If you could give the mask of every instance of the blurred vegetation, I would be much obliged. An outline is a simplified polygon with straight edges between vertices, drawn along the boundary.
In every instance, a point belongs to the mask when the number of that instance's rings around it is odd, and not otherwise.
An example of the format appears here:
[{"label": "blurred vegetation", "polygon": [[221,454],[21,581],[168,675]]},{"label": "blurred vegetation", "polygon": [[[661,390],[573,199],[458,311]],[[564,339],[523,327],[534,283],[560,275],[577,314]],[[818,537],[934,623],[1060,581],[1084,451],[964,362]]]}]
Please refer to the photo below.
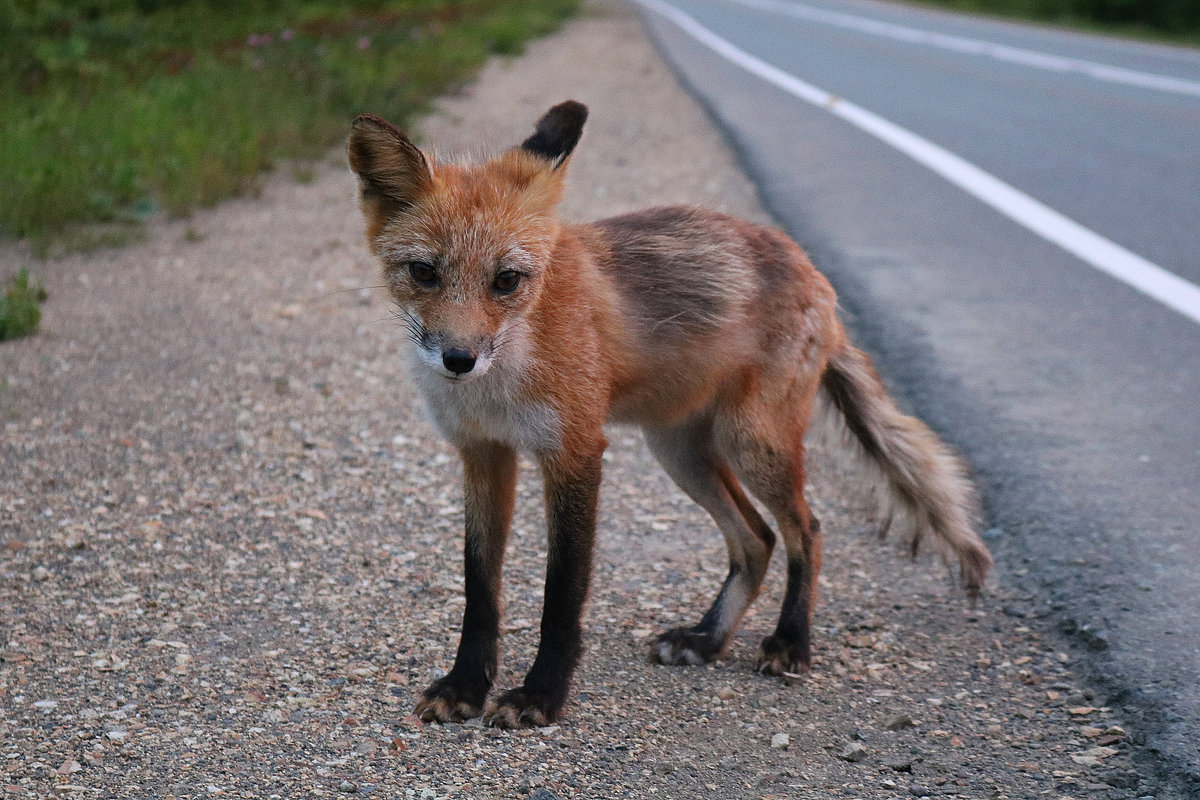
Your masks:
[{"label": "blurred vegetation", "polygon": [[319,157],[344,136],[353,115],[367,110],[404,124],[436,95],[464,82],[491,53],[518,53],[527,37],[549,32],[574,10],[578,0],[9,0],[0,2],[0,235],[29,238],[40,251],[65,239],[75,246],[118,243],[139,232],[141,222],[160,209],[179,215],[256,187],[257,176],[279,158]]},{"label": "blurred vegetation", "polygon": [[1200,44],[1200,0],[920,0],[925,3],[947,6],[961,10],[1034,19],[1066,24],[1102,28],[1110,31],[1164,37],[1185,43]]},{"label": "blurred vegetation", "polygon": [[41,318],[40,304],[47,299],[47,294],[38,282],[31,279],[27,270],[22,269],[8,281],[0,295],[0,341],[26,336],[36,332]]}]

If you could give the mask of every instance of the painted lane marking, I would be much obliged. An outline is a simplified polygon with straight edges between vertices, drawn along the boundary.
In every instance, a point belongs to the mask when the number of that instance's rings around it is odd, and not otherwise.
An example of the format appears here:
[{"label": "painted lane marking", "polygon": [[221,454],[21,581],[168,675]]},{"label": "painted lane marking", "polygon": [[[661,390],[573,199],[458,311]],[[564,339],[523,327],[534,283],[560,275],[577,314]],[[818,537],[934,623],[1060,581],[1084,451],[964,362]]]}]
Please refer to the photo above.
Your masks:
[{"label": "painted lane marking", "polygon": [[1016,222],[1103,272],[1121,281],[1200,324],[1200,287],[1174,274],[1083,226],[953,153],[878,115],[810,84],[747,53],[712,31],[684,12],[659,0],[636,0],[642,5],[668,20],[694,39],[727,60],[796,97],[824,109],[895,148]]},{"label": "painted lane marking", "polygon": [[1200,97],[1200,81],[1196,81],[1113,66],[1101,63],[1049,54],[972,38],[934,32],[869,18],[776,0],[727,0],[740,5],[899,41],[936,47],[964,54],[979,56],[1065,74],[1081,74],[1094,79],[1196,97]]}]

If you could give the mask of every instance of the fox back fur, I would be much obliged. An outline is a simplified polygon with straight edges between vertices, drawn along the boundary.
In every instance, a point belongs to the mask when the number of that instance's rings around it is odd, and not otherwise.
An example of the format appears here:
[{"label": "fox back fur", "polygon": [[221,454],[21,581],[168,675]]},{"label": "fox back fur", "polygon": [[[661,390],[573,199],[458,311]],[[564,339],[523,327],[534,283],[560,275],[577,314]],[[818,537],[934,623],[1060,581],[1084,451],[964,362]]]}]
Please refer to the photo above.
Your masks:
[{"label": "fox back fur", "polygon": [[[651,655],[664,664],[702,664],[722,655],[763,581],[776,536],[749,498],[751,493],[772,513],[787,553],[787,588],[777,627],[762,643],[756,668],[771,675],[807,671],[811,657],[810,629],[822,552],[820,528],[805,499],[805,434],[816,413],[840,420],[865,463],[873,467],[917,544],[924,537],[957,562],[967,593],[977,596],[992,560],[972,527],[973,493],[961,463],[925,425],[895,408],[867,356],[850,343],[836,313],[836,293],[797,245],[781,232],[696,207],[657,208],[582,225],[566,225],[556,216],[568,160],[581,135],[587,108],[571,100],[549,109],[525,143],[481,164],[437,163],[388,122],[370,115],[356,118],[348,145],[349,162],[359,179],[368,244],[382,263],[386,285],[407,327],[412,373],[439,429],[462,453],[465,488],[465,609],[460,646],[452,670],[425,690],[415,711],[426,720],[458,720],[484,714],[491,724],[509,727],[547,724],[560,716],[581,650],[581,617],[589,583],[606,421],[640,425],[653,454],[679,486],[711,515],[729,546],[730,570],[712,605],[696,625],[664,632]],[[517,450],[529,451],[540,463],[546,487],[549,551],[540,647],[524,683],[487,703],[498,662],[500,568],[512,514]]]}]

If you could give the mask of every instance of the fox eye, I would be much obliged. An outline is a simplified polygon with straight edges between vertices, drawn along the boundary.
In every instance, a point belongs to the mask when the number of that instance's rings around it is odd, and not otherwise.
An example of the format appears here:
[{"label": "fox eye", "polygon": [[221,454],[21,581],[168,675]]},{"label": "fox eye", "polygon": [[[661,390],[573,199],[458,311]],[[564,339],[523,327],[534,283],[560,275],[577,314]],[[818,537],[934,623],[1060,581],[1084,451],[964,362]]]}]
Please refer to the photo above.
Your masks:
[{"label": "fox eye", "polygon": [[408,267],[410,275],[419,284],[423,286],[431,286],[436,284],[438,276],[435,268],[431,265],[425,262],[419,261],[414,261],[409,263]]},{"label": "fox eye", "polygon": [[509,293],[516,289],[521,279],[521,274],[512,270],[506,270],[499,273],[495,278],[493,284],[493,288],[500,293]]}]

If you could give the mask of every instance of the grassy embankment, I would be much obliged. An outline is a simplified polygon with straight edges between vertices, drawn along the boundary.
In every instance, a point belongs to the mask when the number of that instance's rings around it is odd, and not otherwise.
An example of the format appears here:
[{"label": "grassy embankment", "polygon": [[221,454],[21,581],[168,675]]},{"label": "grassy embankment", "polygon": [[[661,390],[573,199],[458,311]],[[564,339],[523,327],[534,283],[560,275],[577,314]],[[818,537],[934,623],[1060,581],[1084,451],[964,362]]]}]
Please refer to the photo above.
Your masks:
[{"label": "grassy embankment", "polygon": [[1037,20],[1102,32],[1168,41],[1193,46],[1200,46],[1200,3],[1196,0],[916,0],[921,3],[949,7],[957,10]]},{"label": "grassy embankment", "polygon": [[438,94],[466,80],[490,53],[518,53],[527,37],[550,31],[576,7],[578,0],[313,0],[77,0],[0,0],[0,236],[28,238],[37,253],[121,243],[139,235],[142,221],[161,210],[178,216],[256,187],[260,174],[282,158],[318,158],[345,135],[351,116],[366,109],[404,123]]}]

